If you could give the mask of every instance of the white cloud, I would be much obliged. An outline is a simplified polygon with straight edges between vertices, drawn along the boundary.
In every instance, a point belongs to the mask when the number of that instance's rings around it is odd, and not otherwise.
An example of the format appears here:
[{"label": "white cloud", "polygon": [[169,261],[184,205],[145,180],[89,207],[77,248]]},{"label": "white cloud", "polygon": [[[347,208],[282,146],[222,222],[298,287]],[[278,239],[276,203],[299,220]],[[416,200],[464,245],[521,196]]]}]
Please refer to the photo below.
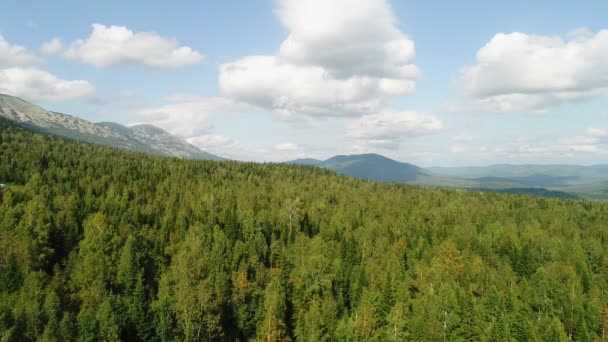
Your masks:
[{"label": "white cloud", "polygon": [[31,66],[42,61],[37,57],[31,53],[23,46],[10,44],[1,34],[0,37],[0,69],[5,68],[16,67],[20,67]]},{"label": "white cloud", "polygon": [[407,111],[408,112],[392,111],[385,111],[378,114],[367,115],[356,120],[350,123],[348,127],[348,136],[357,140],[365,146],[385,148],[397,148],[403,139],[411,137],[431,134],[440,131],[443,127],[442,122],[430,113]]},{"label": "white cloud", "polygon": [[220,72],[220,86],[224,94],[244,102],[265,108],[274,109],[283,116],[288,117],[300,114],[304,114],[312,116],[358,116],[373,111],[381,105],[385,97],[392,89],[390,84],[385,84],[380,80],[367,77],[354,77],[347,79],[338,79],[330,77],[324,68],[316,66],[296,66],[284,63],[271,56],[250,56],[232,63],[222,65]]},{"label": "white cloud", "polygon": [[597,128],[591,127],[587,129],[587,134],[593,137],[608,137],[608,129],[602,128]]},{"label": "white cloud", "polygon": [[563,150],[575,152],[596,152],[600,151],[600,141],[597,137],[590,135],[585,135],[581,136],[578,136],[560,139],[557,145],[560,146]]},{"label": "white cloud", "polygon": [[274,149],[278,151],[294,151],[298,149],[298,147],[296,144],[292,143],[281,143],[273,146]]},{"label": "white cloud", "polygon": [[247,110],[247,106],[238,104],[229,99],[214,97],[206,97],[186,95],[178,95],[167,98],[171,103],[158,107],[141,109],[136,112],[137,115],[143,122],[157,126],[171,133],[184,137],[192,137],[204,135],[212,126],[209,120],[212,115],[217,114],[222,114]]},{"label": "white cloud", "polygon": [[488,111],[500,113],[525,112],[538,113],[543,113],[549,107],[559,105],[568,102],[578,102],[600,97],[604,94],[608,94],[606,89],[595,89],[587,91],[546,93],[528,94],[508,94],[498,95],[482,98],[477,98],[467,109],[477,112],[481,112]]},{"label": "white cloud", "polygon": [[60,101],[91,98],[95,93],[95,89],[89,82],[82,80],[64,80],[46,71],[33,68],[9,68],[0,70],[0,93],[4,93],[32,100]]},{"label": "white cloud", "polygon": [[205,150],[213,150],[224,149],[231,146],[235,145],[237,142],[232,138],[221,135],[201,135],[188,138],[186,141],[192,144]]},{"label": "white cloud", "polygon": [[384,105],[389,97],[413,93],[420,72],[412,62],[414,55],[414,42],[397,29],[389,4],[384,0],[311,0],[307,1],[279,0],[277,12],[282,22],[289,32],[287,39],[282,42],[278,56],[248,56],[233,62],[221,65],[219,80],[221,90],[224,95],[261,107],[274,110],[286,117],[297,115],[322,116],[359,116],[375,112]]},{"label": "white cloud", "polygon": [[100,24],[93,24],[91,34],[86,40],[78,40],[72,43],[64,54],[68,58],[78,60],[97,67],[107,67],[122,64],[139,64],[154,68],[175,68],[198,63],[204,58],[200,53],[187,46],[180,46],[175,39],[163,37],[151,32],[134,32],[123,26],[107,26]]},{"label": "white cloud", "polygon": [[355,76],[362,76],[400,80],[418,78],[418,70],[412,63],[415,54],[414,43],[397,28],[389,3],[385,0],[310,0],[306,1],[294,0],[284,0],[279,2],[278,13],[282,23],[289,31],[289,37],[281,44],[279,56],[289,63],[296,65],[314,65],[322,67],[334,77],[341,78],[349,78]]},{"label": "white cloud", "polygon": [[45,55],[52,55],[60,53],[63,49],[63,45],[59,37],[54,37],[49,41],[42,44],[40,48],[40,52]]},{"label": "white cloud", "polygon": [[261,161],[268,160],[271,151],[253,144],[245,144],[236,139],[224,135],[210,134],[205,134],[185,139],[190,143],[210,153],[222,156],[224,158],[245,161]]},{"label": "white cloud", "polygon": [[411,112],[387,111],[379,114],[367,115],[351,123],[349,130],[349,135],[356,138],[369,139],[392,139],[396,137],[407,137],[423,135],[433,133],[443,128],[442,122],[431,114],[422,112]]},{"label": "white cloud", "polygon": [[92,98],[95,93],[94,87],[88,82],[84,80],[68,80],[62,79],[47,71],[34,67],[43,60],[32,53],[22,46],[8,43],[0,34],[0,93],[3,93],[25,98],[29,100],[60,101]]},{"label": "white cloud", "polygon": [[565,102],[584,100],[608,94],[608,30],[602,30],[594,34],[587,30],[576,30],[567,41],[557,36],[528,35],[523,33],[497,34],[476,53],[477,64],[464,69],[463,77],[468,95],[477,99],[479,104],[489,110],[500,112],[526,111],[531,110],[536,111],[543,110],[550,106]]},{"label": "white cloud", "polygon": [[190,143],[206,151],[229,159],[245,161],[268,162],[274,162],[290,160],[301,158],[314,158],[325,159],[329,157],[340,153],[344,153],[345,149],[338,149],[334,146],[316,146],[296,144],[291,142],[287,142],[267,145],[259,145],[257,140],[244,142],[232,137],[227,136],[220,134],[204,134],[185,139]]},{"label": "white cloud", "polygon": [[543,158],[554,157],[558,158],[572,156],[582,153],[589,153],[594,154],[606,152],[605,147],[600,140],[596,137],[588,135],[582,135],[578,136],[568,137],[551,140],[542,140],[526,138],[521,138],[488,151],[495,155],[503,155],[510,158],[522,157],[525,158]]},{"label": "white cloud", "polygon": [[502,163],[531,164],[546,163],[561,164],[565,162],[574,164],[587,163],[594,163],[608,155],[608,130],[596,129],[590,129],[577,135],[559,137],[551,135],[508,137],[497,137],[488,141],[480,142],[477,138],[472,142],[453,142],[447,147],[453,155],[453,162],[463,165],[473,163],[479,165],[491,163]]}]

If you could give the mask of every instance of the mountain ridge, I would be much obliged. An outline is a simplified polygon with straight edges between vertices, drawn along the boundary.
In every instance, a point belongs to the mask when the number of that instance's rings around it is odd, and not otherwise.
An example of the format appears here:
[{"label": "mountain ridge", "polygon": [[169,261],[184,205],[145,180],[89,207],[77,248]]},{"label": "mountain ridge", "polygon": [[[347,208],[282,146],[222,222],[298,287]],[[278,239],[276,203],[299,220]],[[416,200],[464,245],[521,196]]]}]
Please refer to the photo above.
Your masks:
[{"label": "mountain ridge", "polygon": [[50,111],[15,96],[0,94],[0,116],[24,126],[41,132],[79,141],[98,144],[133,151],[165,156],[192,159],[222,160],[224,159],[207,152],[155,126],[146,124],[130,126],[126,126],[113,122],[104,122],[94,123],[76,116]]},{"label": "mountain ridge", "polygon": [[586,166],[559,164],[539,165],[531,164],[521,165],[499,164],[486,166],[464,167],[435,167],[423,168],[412,164],[400,162],[374,153],[350,155],[337,155],[325,160],[321,160],[310,158],[303,158],[285,162],[293,164],[314,166],[329,169],[341,174],[357,178],[393,183],[403,183],[465,189],[473,191],[490,191],[514,194],[526,194],[565,198],[582,198],[608,200],[608,165],[601,164]]}]

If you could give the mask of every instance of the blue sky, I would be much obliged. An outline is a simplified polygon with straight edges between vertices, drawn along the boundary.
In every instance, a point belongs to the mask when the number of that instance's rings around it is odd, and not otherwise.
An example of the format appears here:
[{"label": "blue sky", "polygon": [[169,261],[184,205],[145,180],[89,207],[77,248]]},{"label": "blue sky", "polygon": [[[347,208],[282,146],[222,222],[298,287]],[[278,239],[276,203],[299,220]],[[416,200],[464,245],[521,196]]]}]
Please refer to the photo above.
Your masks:
[{"label": "blue sky", "polygon": [[209,152],[241,160],[277,161],[303,157],[325,158],[337,154],[374,152],[423,166],[482,165],[497,163],[554,163],[587,164],[605,163],[608,152],[608,29],[604,13],[608,13],[606,1],[571,1],[447,2],[443,1],[323,0],[176,1],[172,2],[124,1],[91,2],[6,0],[0,15],[0,92],[22,97],[51,110],[72,114],[93,121],[114,121],[124,124],[151,123],[180,136]]}]

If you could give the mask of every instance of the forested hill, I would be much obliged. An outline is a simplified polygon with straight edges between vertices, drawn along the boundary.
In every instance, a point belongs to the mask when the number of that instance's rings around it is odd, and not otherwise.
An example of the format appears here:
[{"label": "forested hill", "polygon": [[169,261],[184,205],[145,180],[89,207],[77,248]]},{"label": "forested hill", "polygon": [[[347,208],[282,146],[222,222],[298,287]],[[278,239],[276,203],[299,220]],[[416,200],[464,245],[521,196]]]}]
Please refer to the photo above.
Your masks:
[{"label": "forested hill", "polygon": [[134,153],[35,134],[1,120],[0,125],[0,182],[7,185],[0,194],[0,341],[126,340],[131,341],[213,340],[302,341],[568,341],[600,341],[608,330],[608,205],[602,203],[471,192],[369,182],[336,175],[330,171],[308,166],[182,160]]},{"label": "forested hill", "polygon": [[417,181],[422,176],[426,176],[427,172],[423,169],[411,164],[399,162],[377,154],[369,153],[371,154],[349,155],[338,155],[323,161],[314,159],[298,159],[287,163],[302,165],[312,165],[336,171],[337,173],[346,175],[357,178],[392,183],[409,183]]}]

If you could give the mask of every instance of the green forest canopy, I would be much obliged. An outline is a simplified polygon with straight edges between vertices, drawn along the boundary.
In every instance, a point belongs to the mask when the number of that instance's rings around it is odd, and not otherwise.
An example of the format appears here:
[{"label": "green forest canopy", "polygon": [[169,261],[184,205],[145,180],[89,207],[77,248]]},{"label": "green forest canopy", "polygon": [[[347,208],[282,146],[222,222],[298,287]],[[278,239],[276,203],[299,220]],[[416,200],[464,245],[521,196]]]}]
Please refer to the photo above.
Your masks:
[{"label": "green forest canopy", "polygon": [[592,341],[608,338],[608,204],[378,183],[351,179],[315,167],[228,162],[192,161],[158,157],[68,141],[29,132],[4,121],[0,121],[0,182],[8,184],[0,193],[0,341],[190,340],[327,341],[401,341],[405,340],[454,341]]}]

